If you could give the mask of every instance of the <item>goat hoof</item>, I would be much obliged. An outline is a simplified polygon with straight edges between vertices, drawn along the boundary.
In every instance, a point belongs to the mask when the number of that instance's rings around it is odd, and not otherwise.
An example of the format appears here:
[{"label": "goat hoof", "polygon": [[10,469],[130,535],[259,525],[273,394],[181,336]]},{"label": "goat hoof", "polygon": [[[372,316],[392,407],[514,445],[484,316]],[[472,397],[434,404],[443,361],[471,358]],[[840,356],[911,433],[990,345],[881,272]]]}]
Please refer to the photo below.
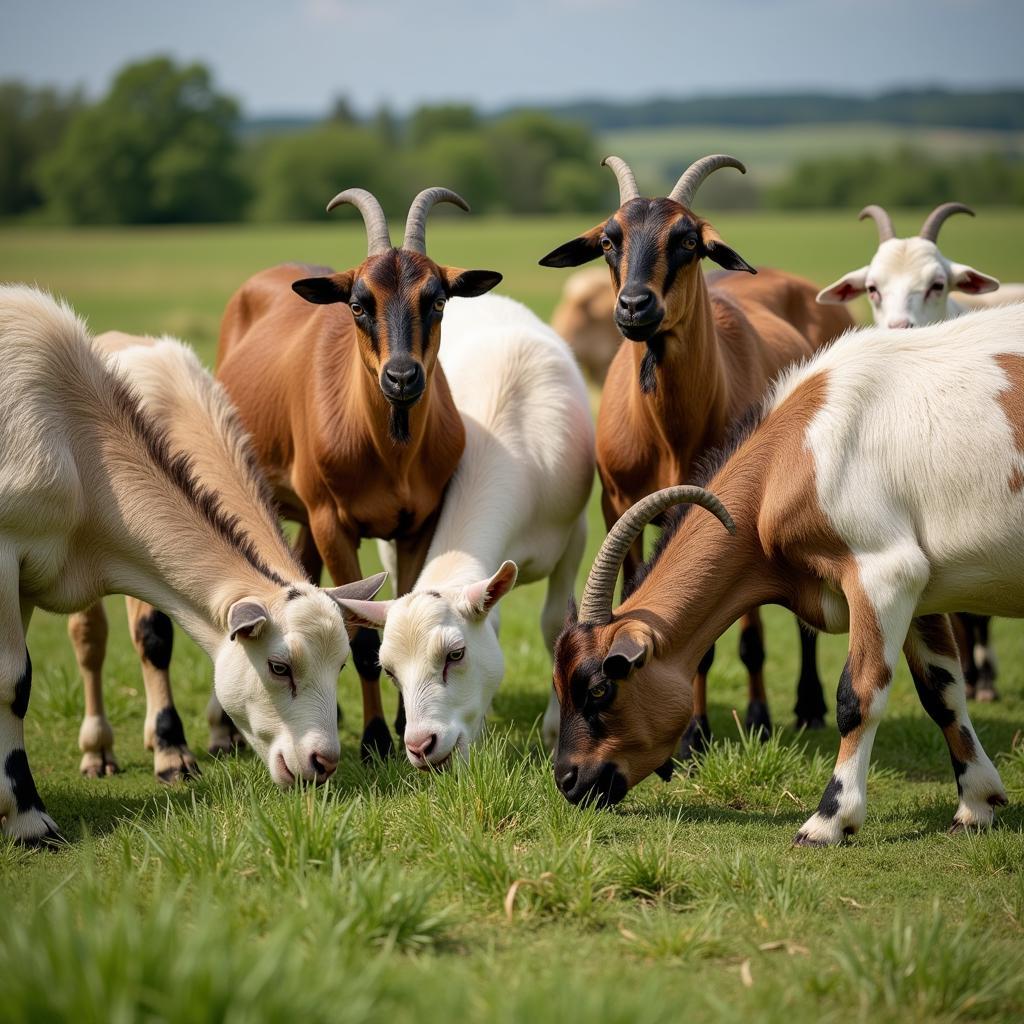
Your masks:
[{"label": "goat hoof", "polygon": [[194,756],[187,748],[183,750],[164,750],[158,754],[154,768],[154,773],[157,780],[164,785],[172,786],[201,776],[201,771]]},{"label": "goat hoof", "polygon": [[770,715],[767,704],[762,701],[750,701],[745,718],[745,727],[748,732],[753,732],[762,742],[766,742],[770,736],[772,726]]},{"label": "goat hoof", "polygon": [[105,751],[88,753],[83,756],[80,766],[80,772],[83,777],[91,779],[98,779],[115,775],[121,771],[112,753]]},{"label": "goat hoof", "polygon": [[693,717],[680,741],[676,759],[680,761],[689,761],[703,754],[709,749],[712,738],[711,729],[707,715]]},{"label": "goat hoof", "polygon": [[794,838],[792,846],[816,848],[821,848],[831,845],[828,841],[814,838],[801,830]]},{"label": "goat hoof", "polygon": [[395,746],[388,726],[382,718],[378,717],[371,720],[365,728],[360,745],[360,758],[365,763],[371,763],[375,758],[386,759],[394,754]]}]

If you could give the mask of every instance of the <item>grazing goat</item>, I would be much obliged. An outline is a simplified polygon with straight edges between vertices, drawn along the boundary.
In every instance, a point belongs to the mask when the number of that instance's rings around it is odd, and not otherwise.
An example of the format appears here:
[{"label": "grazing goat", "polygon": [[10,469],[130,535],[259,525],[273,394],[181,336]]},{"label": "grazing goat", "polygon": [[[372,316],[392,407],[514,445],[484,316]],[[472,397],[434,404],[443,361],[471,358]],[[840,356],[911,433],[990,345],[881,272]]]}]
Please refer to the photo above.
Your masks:
[{"label": "grazing goat", "polygon": [[[665,761],[692,712],[691,677],[702,655],[746,607],[770,602],[784,605],[820,631],[849,632],[849,656],[838,686],[836,715],[841,741],[836,767],[817,810],[795,837],[799,844],[837,843],[858,830],[864,820],[870,751],[902,646],[922,703],[947,740],[959,794],[954,829],[989,825],[1006,796],[998,774],[981,747],[967,713],[963,674],[947,612],[956,609],[1024,617],[1024,304],[911,331],[874,329],[850,335],[780,379],[765,403],[761,420],[713,475],[708,489],[677,486],[647,497],[626,513],[608,535],[591,570],[577,614],[572,614],[556,648],[554,680],[561,706],[556,781],[566,798],[613,803]],[[680,501],[702,505],[717,517],[675,514],[634,591],[613,610],[614,584],[623,558],[646,523]]]},{"label": "grazing goat", "polygon": [[[123,378],[107,366],[72,311],[26,285],[0,287],[0,351],[5,369],[0,384],[5,415],[0,431],[0,555],[3,571],[0,659],[0,809],[4,833],[30,845],[55,839],[58,833],[37,792],[24,747],[24,725],[33,674],[25,636],[34,607],[66,614],[89,606],[105,593],[127,593],[165,609],[213,659],[215,693],[279,785],[328,778],[340,757],[334,698],[337,676],[349,652],[337,591],[321,591],[304,579],[262,505],[243,517],[200,479],[188,457],[174,450]],[[383,581],[382,577],[340,593],[370,597]]]},{"label": "grazing goat", "polygon": [[[437,366],[442,316],[449,298],[480,296],[501,281],[500,273],[440,266],[425,255],[425,219],[433,204],[446,201],[468,210],[465,200],[445,188],[421,191],[409,209],[403,248],[392,248],[384,213],[371,193],[355,188],[338,194],[327,209],[349,202],[361,212],[367,227],[368,257],[355,269],[309,277],[312,268],[290,264],[264,271],[249,279],[230,300],[222,322],[217,374],[236,405],[284,515],[301,523],[299,545],[310,578],[318,580],[324,563],[336,583],[359,578],[358,548],[361,537],[390,538],[397,546],[397,593],[407,592],[419,574],[444,492],[463,452],[464,430],[443,373]],[[361,628],[352,641],[353,659],[362,683],[364,726],[361,748],[364,757],[394,749],[381,707],[377,632]],[[401,708],[396,728],[403,729]]]},{"label": "grazing goat", "polygon": [[[350,618],[372,628],[384,627],[379,662],[403,695],[407,718],[404,738],[408,759],[420,769],[442,766],[457,751],[464,756],[479,734],[504,671],[495,604],[517,583],[549,580],[540,629],[551,653],[574,587],[586,537],[585,509],[594,475],[594,434],[585,383],[562,339],[522,305],[504,297],[486,297],[471,304],[461,300],[450,305],[442,333],[441,362],[466,429],[466,448],[448,489],[423,570],[412,592],[392,602],[352,601],[345,605]],[[552,748],[557,734],[557,705],[552,692],[544,722],[544,737]]]},{"label": "grazing goat", "polygon": [[599,385],[604,382],[610,365],[623,340],[614,322],[615,293],[611,286],[607,271],[600,268],[585,268],[570,275],[563,286],[561,297],[552,315],[551,326],[568,343],[581,367],[590,379]]},{"label": "grazing goat", "polygon": [[[775,270],[762,270],[757,280],[735,278],[718,281],[709,289],[699,267],[705,257],[728,270],[756,271],[690,208],[698,187],[709,174],[723,167],[745,168],[733,157],[718,155],[700,159],[687,168],[668,198],[641,199],[631,169],[617,156],[605,159],[619,181],[620,207],[608,220],[548,254],[539,262],[552,267],[576,266],[605,255],[616,292],[615,321],[624,337],[635,344],[621,346],[608,372],[597,424],[597,463],[603,487],[602,507],[608,528],[638,499],[662,487],[692,479],[704,455],[722,443],[730,426],[753,406],[779,371],[841,335],[853,322],[844,310],[824,311],[815,304],[815,288],[809,282]],[[742,610],[740,655],[749,673],[749,701],[745,724],[766,736],[770,723],[762,672],[764,652],[762,627],[756,605]],[[814,659],[815,637],[800,629],[803,657],[796,710],[800,724],[822,724],[825,711]],[[679,749],[683,758],[706,748],[711,736],[706,704],[706,678],[714,653],[711,647],[697,669],[694,716]],[[640,535],[623,563],[626,590],[644,557]]]},{"label": "grazing goat", "polygon": [[[879,246],[869,265],[847,274],[818,294],[820,304],[846,303],[867,292],[876,325],[897,328],[911,328],[939,322],[976,309],[1006,304],[1024,299],[1024,285],[1000,285],[999,281],[966,265],[950,262],[937,247],[937,237],[947,218],[958,213],[975,215],[965,204],[949,202],[937,206],[924,221],[917,236],[897,239],[890,215],[879,205],[866,206],[859,214],[860,219],[872,218],[878,228]],[[985,617],[967,616],[956,624],[968,678],[968,693],[983,700],[995,699],[995,656],[989,641],[989,623]]]}]

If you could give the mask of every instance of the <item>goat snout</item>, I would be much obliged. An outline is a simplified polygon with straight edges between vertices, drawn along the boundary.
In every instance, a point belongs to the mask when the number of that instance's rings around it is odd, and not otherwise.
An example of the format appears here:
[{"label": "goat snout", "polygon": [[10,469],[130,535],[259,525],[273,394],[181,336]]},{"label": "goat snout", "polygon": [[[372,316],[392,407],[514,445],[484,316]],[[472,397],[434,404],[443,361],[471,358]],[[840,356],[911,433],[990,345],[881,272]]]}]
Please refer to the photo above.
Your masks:
[{"label": "goat snout", "polygon": [[560,761],[555,767],[556,783],[565,798],[572,804],[593,804],[601,808],[616,804],[625,796],[629,786],[626,778],[614,762],[606,762],[593,766],[576,764]]},{"label": "goat snout", "polygon": [[632,294],[620,293],[617,302],[617,313],[631,320],[642,322],[647,319],[656,311],[656,299],[653,293],[649,289],[635,290]]},{"label": "goat snout", "polygon": [[437,745],[437,733],[428,733],[430,734],[407,735],[405,739],[406,748],[413,757],[418,760],[426,760]]},{"label": "goat snout", "polygon": [[338,765],[338,760],[336,756],[331,756],[318,751],[310,754],[310,767],[315,777],[317,782],[324,782],[334,774]]},{"label": "goat snout", "polygon": [[388,399],[397,404],[413,404],[422,394],[426,383],[422,368],[417,363],[391,361],[385,365],[381,379],[381,387]]}]

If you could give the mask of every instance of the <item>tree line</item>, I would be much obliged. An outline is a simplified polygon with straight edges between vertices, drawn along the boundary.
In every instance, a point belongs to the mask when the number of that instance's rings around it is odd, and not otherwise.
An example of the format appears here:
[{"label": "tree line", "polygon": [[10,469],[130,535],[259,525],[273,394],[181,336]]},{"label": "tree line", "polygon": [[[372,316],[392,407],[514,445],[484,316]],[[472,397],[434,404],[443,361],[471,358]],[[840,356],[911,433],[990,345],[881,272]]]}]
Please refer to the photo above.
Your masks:
[{"label": "tree line", "polygon": [[[358,185],[373,190],[389,213],[401,216],[413,194],[427,185],[444,184],[467,196],[476,211],[527,214],[606,211],[615,204],[614,179],[598,164],[601,154],[594,116],[581,107],[553,110],[523,109],[486,117],[469,105],[426,106],[401,119],[384,109],[369,117],[358,117],[342,99],[322,122],[245,133],[239,103],[218,91],[207,68],[199,64],[181,65],[162,57],[128,65],[116,77],[106,95],[91,104],[80,93],[31,88],[16,82],[0,83],[0,219],[26,218],[61,223],[165,223],[322,218],[326,200],[343,186]],[[854,206],[869,202],[927,206],[954,197],[977,203],[1024,202],[1024,166],[998,154],[941,161],[920,152],[906,151],[890,155],[812,161],[796,166],[783,181],[769,186],[716,193],[719,204],[792,208]],[[827,119],[816,100],[805,99],[804,116]],[[712,103],[721,123],[729,123],[726,100]],[[909,103],[925,104],[928,94],[907,94]],[[651,125],[663,114],[647,113]],[[747,116],[762,116],[754,104]]]}]

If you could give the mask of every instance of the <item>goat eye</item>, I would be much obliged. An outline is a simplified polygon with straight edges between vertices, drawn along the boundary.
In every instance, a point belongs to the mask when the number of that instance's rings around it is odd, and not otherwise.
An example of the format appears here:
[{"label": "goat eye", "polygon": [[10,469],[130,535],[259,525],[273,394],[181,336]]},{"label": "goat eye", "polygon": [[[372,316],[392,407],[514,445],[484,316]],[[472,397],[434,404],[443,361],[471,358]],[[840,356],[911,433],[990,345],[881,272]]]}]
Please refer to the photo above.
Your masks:
[{"label": "goat eye", "polygon": [[439,313],[443,311],[445,307],[446,303],[446,298],[438,298],[433,304],[433,309]]},{"label": "goat eye", "polygon": [[290,678],[291,674],[291,670],[289,665],[283,662],[271,660],[268,663],[271,673],[275,676],[281,678]]},{"label": "goat eye", "polygon": [[602,237],[600,242],[602,250],[606,253],[610,252],[613,248],[613,244],[609,238],[605,236],[606,237]]},{"label": "goat eye", "polygon": [[364,311],[363,307],[357,302],[352,302],[354,303],[350,303],[350,309],[354,316],[359,317],[363,315]]},{"label": "goat eye", "polygon": [[589,695],[593,701],[600,701],[604,699],[609,692],[609,684],[606,682],[599,682],[590,688]]},{"label": "goat eye", "polygon": [[935,281],[929,286],[928,293],[937,292],[941,292],[944,288],[944,282],[940,281]]},{"label": "goat eye", "polygon": [[683,247],[688,250],[694,250],[697,246],[697,241],[696,237],[689,236],[683,239]]},{"label": "goat eye", "polygon": [[465,652],[465,648],[449,651],[447,658],[447,662],[458,662],[464,659]]}]

